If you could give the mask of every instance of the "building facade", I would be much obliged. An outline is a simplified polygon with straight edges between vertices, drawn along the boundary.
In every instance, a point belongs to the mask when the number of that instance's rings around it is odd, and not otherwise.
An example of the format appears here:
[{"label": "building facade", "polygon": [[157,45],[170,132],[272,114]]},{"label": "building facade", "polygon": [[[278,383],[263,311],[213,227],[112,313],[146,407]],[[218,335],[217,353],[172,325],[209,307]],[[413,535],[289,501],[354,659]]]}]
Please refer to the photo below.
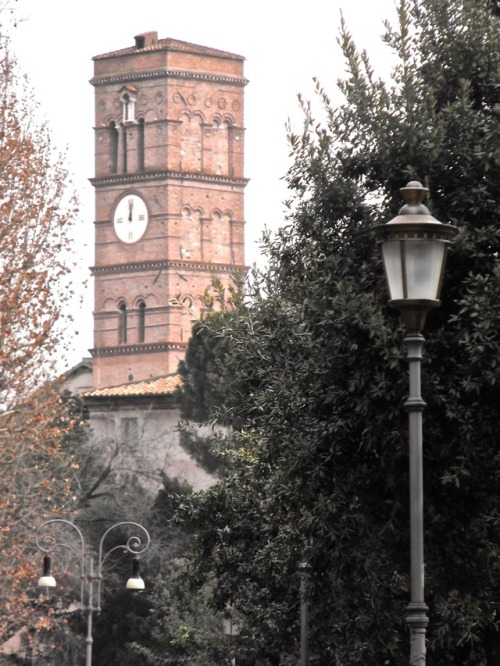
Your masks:
[{"label": "building facade", "polygon": [[95,175],[91,180],[95,190],[95,262],[91,270],[94,280],[94,345],[89,359],[75,368],[67,379],[80,387],[91,381],[92,389],[84,393],[94,437],[101,450],[117,457],[123,469],[151,476],[152,470],[185,479],[196,488],[206,487],[212,480],[180,447],[177,426],[179,415],[174,395],[180,381],[175,375],[190,335],[192,322],[203,314],[203,295],[215,277],[228,286],[234,274],[244,272],[244,89],[247,82],[243,73],[244,57],[172,39],[159,39],[155,31],[136,36],[133,46],[94,57],[95,121]]},{"label": "building facade", "polygon": [[171,39],[158,39],[157,33],[151,32],[137,36],[133,47],[94,57],[95,119],[95,247],[95,263],[92,269],[95,287],[93,385],[96,389],[174,373],[183,356],[193,320],[200,316],[204,291],[209,287],[213,274],[227,284],[233,272],[244,270],[244,94],[243,57]]}]

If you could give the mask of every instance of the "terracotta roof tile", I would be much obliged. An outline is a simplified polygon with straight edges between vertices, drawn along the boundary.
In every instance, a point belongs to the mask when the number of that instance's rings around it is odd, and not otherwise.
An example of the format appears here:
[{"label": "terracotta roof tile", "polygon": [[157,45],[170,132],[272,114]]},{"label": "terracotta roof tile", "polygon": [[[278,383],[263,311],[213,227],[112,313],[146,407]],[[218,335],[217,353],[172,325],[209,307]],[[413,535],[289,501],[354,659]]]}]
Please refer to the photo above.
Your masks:
[{"label": "terracotta roof tile", "polygon": [[180,375],[175,374],[162,377],[155,378],[109,387],[98,389],[84,393],[82,397],[111,397],[134,396],[165,395],[172,394],[183,384]]},{"label": "terracotta roof tile", "polygon": [[194,44],[170,38],[164,38],[156,41],[140,49],[134,46],[99,55],[93,57],[93,60],[97,60],[140,52],[147,52],[163,50],[177,51],[218,57],[222,57],[234,59],[245,60],[243,56],[209,47]]}]

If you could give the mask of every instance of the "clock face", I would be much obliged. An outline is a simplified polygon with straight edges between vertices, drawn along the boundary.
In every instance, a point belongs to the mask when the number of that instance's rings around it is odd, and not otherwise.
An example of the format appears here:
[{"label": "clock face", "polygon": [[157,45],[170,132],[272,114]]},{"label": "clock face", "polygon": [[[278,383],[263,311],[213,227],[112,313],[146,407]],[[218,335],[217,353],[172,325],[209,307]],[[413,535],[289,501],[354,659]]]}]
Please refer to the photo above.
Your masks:
[{"label": "clock face", "polygon": [[145,203],[143,199],[137,195],[133,194],[122,196],[117,205],[114,214],[113,220],[115,233],[122,242],[129,243],[133,243],[139,240],[143,235],[146,229],[148,222],[148,211]]}]

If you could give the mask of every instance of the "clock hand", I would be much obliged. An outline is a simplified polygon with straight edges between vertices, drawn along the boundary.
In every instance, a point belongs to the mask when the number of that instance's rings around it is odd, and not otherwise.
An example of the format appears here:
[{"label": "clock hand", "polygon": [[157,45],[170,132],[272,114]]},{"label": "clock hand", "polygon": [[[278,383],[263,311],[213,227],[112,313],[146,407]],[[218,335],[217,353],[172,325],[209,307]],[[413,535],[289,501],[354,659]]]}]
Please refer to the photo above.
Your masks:
[{"label": "clock hand", "polygon": [[133,218],[133,211],[134,201],[131,197],[128,202],[129,208],[129,214],[128,218],[129,222],[131,222]]}]

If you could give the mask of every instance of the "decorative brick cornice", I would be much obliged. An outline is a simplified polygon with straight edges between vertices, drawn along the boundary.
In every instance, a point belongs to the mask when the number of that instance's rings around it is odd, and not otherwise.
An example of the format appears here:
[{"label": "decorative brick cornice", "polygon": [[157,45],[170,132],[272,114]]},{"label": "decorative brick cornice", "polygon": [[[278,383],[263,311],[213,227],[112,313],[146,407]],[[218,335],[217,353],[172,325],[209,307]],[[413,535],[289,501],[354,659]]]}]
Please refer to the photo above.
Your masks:
[{"label": "decorative brick cornice", "polygon": [[245,187],[250,179],[242,178],[232,178],[214,174],[192,173],[172,171],[153,171],[151,172],[139,172],[128,174],[115,174],[108,176],[89,179],[92,185],[97,188],[115,184],[124,184],[139,181],[163,180],[167,179],[186,180],[228,184],[234,186],[238,186]]},{"label": "decorative brick cornice", "polygon": [[146,261],[142,262],[135,262],[111,265],[93,266],[90,269],[92,275],[106,273],[120,273],[135,272],[143,270],[155,270],[172,269],[176,270],[191,271],[197,270],[210,271],[217,273],[221,272],[226,273],[234,272],[243,273],[248,270],[248,266],[218,264],[198,262],[168,261]]},{"label": "decorative brick cornice", "polygon": [[90,350],[92,357],[126,355],[141,353],[153,353],[169,351],[181,351],[186,349],[187,343],[180,343],[168,342],[166,343],[148,344],[124,345],[108,347],[94,348]]},{"label": "decorative brick cornice", "polygon": [[132,72],[122,75],[93,77],[89,82],[94,86],[117,84],[134,80],[144,80],[162,78],[168,77],[173,78],[201,80],[217,83],[235,85],[245,87],[248,83],[248,79],[244,78],[231,77],[227,77],[219,75],[163,69],[165,70],[157,70],[146,72]]}]

